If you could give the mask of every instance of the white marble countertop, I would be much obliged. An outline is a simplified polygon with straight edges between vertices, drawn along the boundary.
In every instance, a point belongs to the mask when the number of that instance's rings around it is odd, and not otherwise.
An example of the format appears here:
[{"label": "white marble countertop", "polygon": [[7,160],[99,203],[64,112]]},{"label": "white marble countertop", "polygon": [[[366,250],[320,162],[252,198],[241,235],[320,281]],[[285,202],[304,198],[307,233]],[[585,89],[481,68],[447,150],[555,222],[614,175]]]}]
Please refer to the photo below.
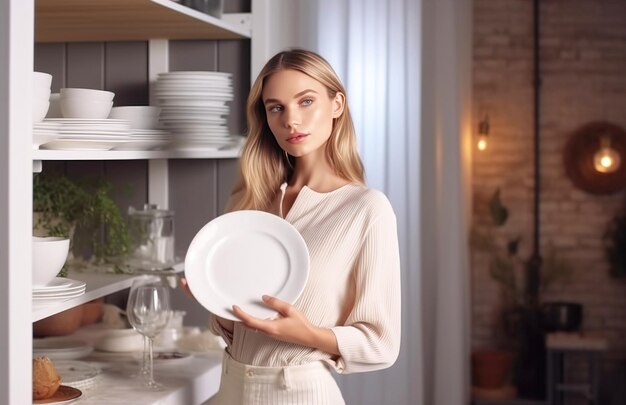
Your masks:
[{"label": "white marble countertop", "polygon": [[[154,372],[155,380],[165,386],[162,391],[151,391],[143,385],[144,381],[139,375],[141,351],[126,351],[110,352],[95,350],[86,356],[72,361],[86,363],[100,370],[97,377],[81,380],[76,384],[69,383],[82,391],[82,396],[71,404],[82,405],[156,405],[188,405],[201,404],[217,393],[220,381],[223,350],[218,347],[200,352],[195,352],[183,358],[155,361]],[[96,342],[108,331],[97,324],[82,328],[72,335],[55,339],[84,342],[84,344],[94,347]],[[185,352],[179,349],[161,349],[167,351],[175,350]],[[60,358],[53,361],[64,361]]]},{"label": "white marble countertop", "polygon": [[217,351],[196,354],[184,359],[177,359],[170,362],[164,361],[159,364],[155,364],[154,373],[156,381],[164,385],[164,389],[160,391],[151,391],[143,386],[143,380],[135,375],[139,370],[138,354],[121,354],[96,352],[79,360],[101,368],[102,372],[98,377],[95,385],[88,388],[82,388],[83,397],[72,403],[78,405],[93,405],[100,404],[104,405],[129,404],[139,405],[158,404],[186,405],[201,404],[216,393],[219,387],[223,352]]}]

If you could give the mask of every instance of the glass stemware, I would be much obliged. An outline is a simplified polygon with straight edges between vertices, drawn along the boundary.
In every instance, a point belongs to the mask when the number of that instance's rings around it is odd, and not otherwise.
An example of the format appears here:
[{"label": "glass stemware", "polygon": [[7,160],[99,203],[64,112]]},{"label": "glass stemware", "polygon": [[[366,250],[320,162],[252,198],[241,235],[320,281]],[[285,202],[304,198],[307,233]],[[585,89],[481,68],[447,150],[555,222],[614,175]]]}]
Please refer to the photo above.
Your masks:
[{"label": "glass stemware", "polygon": [[169,291],[169,287],[161,282],[159,277],[145,283],[140,283],[133,289],[130,292],[127,305],[127,314],[130,324],[141,334],[147,339],[147,344],[148,348],[147,353],[148,357],[147,366],[147,380],[146,385],[151,389],[157,390],[163,387],[154,380],[153,365],[153,343],[155,336],[165,328],[169,321],[171,314]]},{"label": "glass stemware", "polygon": [[[161,283],[161,279],[155,275],[144,275],[134,279],[131,285],[129,292],[129,298],[131,293],[138,287],[142,285],[153,284],[157,284]],[[148,367],[148,337],[142,334],[143,342],[143,353],[139,372],[139,376],[147,380],[149,372]],[[126,313],[130,323],[130,316],[132,316],[132,308],[127,304]]]}]

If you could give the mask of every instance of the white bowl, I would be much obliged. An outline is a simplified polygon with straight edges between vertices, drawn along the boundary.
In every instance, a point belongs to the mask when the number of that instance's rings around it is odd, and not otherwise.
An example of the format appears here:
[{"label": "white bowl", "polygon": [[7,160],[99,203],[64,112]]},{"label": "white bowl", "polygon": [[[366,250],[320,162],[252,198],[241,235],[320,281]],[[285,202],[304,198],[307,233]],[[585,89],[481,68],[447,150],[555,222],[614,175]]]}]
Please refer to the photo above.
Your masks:
[{"label": "white bowl", "polygon": [[159,126],[159,121],[160,107],[154,106],[121,106],[119,107],[113,107],[110,114],[109,118],[116,119],[120,119],[129,120],[131,129],[157,129]]},{"label": "white bowl", "polygon": [[62,268],[67,258],[69,250],[69,239],[61,237],[33,237],[32,242],[32,285],[40,287],[46,285],[54,279]]},{"label": "white bowl", "polygon": [[61,88],[60,90],[61,98],[79,98],[84,101],[112,101],[115,94],[111,92],[103,90],[80,88]]},{"label": "white bowl", "polygon": [[120,352],[143,351],[143,336],[130,327],[126,329],[113,329],[106,331],[100,339],[96,342],[95,347],[97,350],[109,352]]},{"label": "white bowl", "polygon": [[66,98],[61,95],[60,101],[62,114],[64,118],[78,118],[101,119],[106,119],[109,115],[114,102],[111,101],[91,101],[78,98]]},{"label": "white bowl", "polygon": [[49,101],[39,98],[34,98],[32,102],[32,122],[37,123],[41,122],[46,116],[50,105]]},{"label": "white bowl", "polygon": [[52,75],[42,72],[33,72],[33,87],[39,87],[46,88],[50,89],[52,80]]},{"label": "white bowl", "polygon": [[50,104],[49,107],[48,111],[46,115],[46,118],[63,118],[62,114],[60,100],[60,93],[51,93],[49,99]]}]

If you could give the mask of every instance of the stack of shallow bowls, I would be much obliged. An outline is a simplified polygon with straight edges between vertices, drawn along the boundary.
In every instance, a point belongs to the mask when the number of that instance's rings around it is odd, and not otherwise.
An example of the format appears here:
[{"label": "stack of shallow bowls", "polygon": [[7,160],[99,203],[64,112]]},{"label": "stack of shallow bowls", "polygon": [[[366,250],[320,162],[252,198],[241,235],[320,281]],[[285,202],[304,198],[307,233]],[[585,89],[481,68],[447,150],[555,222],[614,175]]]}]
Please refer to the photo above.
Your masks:
[{"label": "stack of shallow bowls", "polygon": [[147,150],[161,148],[169,144],[171,140],[169,131],[160,129],[159,121],[160,107],[154,106],[119,106],[112,108],[109,118],[114,119],[121,119],[129,121],[131,132],[131,140],[121,145],[115,147],[116,150]]},{"label": "stack of shallow bowls", "polygon": [[113,103],[114,93],[102,90],[79,88],[62,88],[60,91],[60,101],[62,114],[64,118],[101,119],[106,119],[110,114]]},{"label": "stack of shallow bowls", "polygon": [[49,107],[49,100],[51,92],[51,85],[52,77],[50,74],[41,72],[33,72],[33,102],[32,104],[33,108],[32,112],[33,118],[33,123],[38,123],[42,121],[46,115]]}]

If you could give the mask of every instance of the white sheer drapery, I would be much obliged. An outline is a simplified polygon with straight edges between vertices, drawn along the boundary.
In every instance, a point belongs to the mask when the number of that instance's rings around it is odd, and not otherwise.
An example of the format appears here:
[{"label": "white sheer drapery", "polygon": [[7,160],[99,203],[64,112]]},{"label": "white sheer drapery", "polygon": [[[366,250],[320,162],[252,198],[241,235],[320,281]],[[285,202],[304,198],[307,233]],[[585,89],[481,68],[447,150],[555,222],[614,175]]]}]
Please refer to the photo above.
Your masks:
[{"label": "white sheer drapery", "polygon": [[253,0],[264,18],[254,34],[263,29],[267,40],[263,47],[267,57],[287,47],[304,47],[318,52],[330,61],[346,86],[369,186],[384,191],[391,201],[397,216],[403,273],[402,288],[403,323],[401,352],[397,363],[389,370],[338,377],[348,405],[464,405],[468,403],[468,357],[469,289],[467,260],[468,166],[467,140],[469,127],[469,91],[471,80],[471,0]]}]

